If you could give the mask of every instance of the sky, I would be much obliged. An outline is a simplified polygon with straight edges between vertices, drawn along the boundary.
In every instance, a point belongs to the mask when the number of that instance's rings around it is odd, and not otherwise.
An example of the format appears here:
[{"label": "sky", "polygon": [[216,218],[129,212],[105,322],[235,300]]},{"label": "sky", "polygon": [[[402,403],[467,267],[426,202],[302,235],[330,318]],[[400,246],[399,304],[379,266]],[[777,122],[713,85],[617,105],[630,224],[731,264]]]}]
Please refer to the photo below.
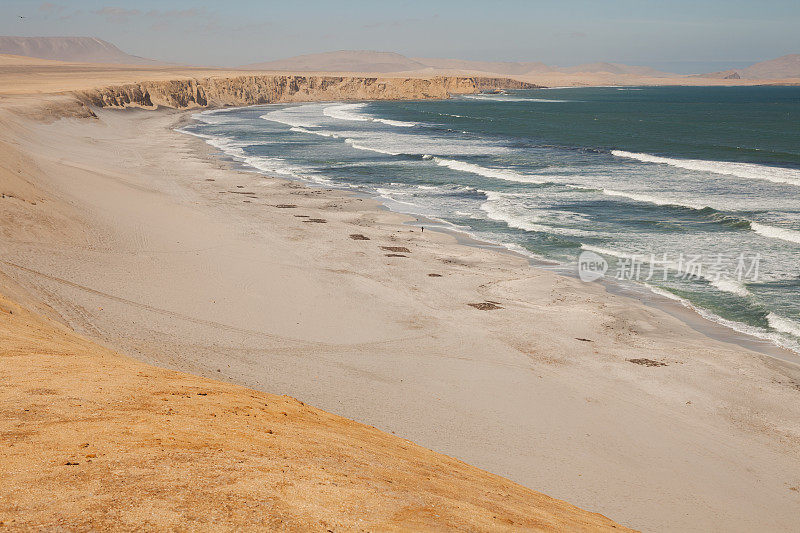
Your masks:
[{"label": "sky", "polygon": [[232,0],[217,2],[176,0],[117,2],[112,0],[36,1],[0,0],[0,35],[37,36],[91,36],[109,41],[131,54],[170,62],[215,66],[235,66],[309,53],[347,49],[393,51],[412,57],[439,57],[482,60],[541,61],[551,65],[568,66],[589,62],[608,61],[650,66],[679,73],[696,73],[738,67],[800,51],[800,0],[662,0],[527,1],[507,0],[348,1]]}]

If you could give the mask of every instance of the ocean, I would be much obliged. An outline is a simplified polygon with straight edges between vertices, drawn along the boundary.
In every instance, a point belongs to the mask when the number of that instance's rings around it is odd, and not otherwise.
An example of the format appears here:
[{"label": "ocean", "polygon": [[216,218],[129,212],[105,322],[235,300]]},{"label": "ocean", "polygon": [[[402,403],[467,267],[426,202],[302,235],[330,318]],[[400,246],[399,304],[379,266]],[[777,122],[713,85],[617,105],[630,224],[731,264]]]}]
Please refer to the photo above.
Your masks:
[{"label": "ocean", "polygon": [[327,187],[352,190],[381,198],[390,209],[414,215],[481,240],[493,242],[589,280],[608,278],[642,287],[680,302],[717,323],[800,353],[800,87],[616,87],[543,89],[461,96],[442,101],[339,102],[257,106],[201,112],[183,132],[202,137],[226,157],[251,170]]}]

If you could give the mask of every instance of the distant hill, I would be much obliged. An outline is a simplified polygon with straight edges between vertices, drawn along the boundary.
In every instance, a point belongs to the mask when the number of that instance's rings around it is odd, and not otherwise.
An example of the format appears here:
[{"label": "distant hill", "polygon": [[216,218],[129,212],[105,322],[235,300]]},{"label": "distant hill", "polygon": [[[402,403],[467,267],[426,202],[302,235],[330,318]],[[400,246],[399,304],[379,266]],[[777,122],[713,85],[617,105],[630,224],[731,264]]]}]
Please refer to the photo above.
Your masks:
[{"label": "distant hill", "polygon": [[362,51],[340,51],[296,56],[280,60],[266,62],[247,65],[241,68],[260,70],[313,71],[344,72],[394,72],[413,71],[426,69],[427,66],[400,54],[390,52]]},{"label": "distant hill", "polygon": [[303,55],[267,62],[246,65],[240,68],[260,70],[339,72],[409,72],[430,73],[436,71],[470,72],[511,76],[537,75],[547,73],[606,73],[616,75],[632,75],[646,77],[664,77],[673,76],[648,67],[632,66],[615,63],[595,63],[563,68],[549,66],[540,62],[475,61],[458,59],[409,57],[396,53],[369,51],[343,51]]},{"label": "distant hill", "polygon": [[28,37],[0,36],[0,54],[5,54],[71,62],[92,63],[140,64],[157,65],[157,61],[127,54],[112,44],[94,37]]},{"label": "distant hill", "polygon": [[413,60],[432,68],[446,70],[472,71],[511,75],[522,75],[539,72],[547,72],[554,69],[540,62],[494,62],[433,58],[413,58]]},{"label": "distant hill", "polygon": [[756,63],[748,67],[740,69],[733,69],[700,75],[699,77],[722,79],[775,79],[800,78],[800,54],[790,54],[775,59]]},{"label": "distant hill", "polygon": [[644,66],[634,66],[616,63],[600,62],[585,64],[569,67],[565,67],[557,69],[561,72],[568,73],[600,73],[623,74],[647,77],[664,77],[675,76],[673,74],[662,72],[652,68]]}]

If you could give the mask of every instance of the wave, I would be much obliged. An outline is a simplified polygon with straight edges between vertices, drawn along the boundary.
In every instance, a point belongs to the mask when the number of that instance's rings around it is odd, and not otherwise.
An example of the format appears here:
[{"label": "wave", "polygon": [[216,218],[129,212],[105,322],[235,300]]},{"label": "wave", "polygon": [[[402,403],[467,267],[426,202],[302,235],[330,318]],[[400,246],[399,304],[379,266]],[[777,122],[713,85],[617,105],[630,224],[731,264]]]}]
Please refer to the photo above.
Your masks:
[{"label": "wave", "polygon": [[338,139],[341,136],[336,133],[328,131],[322,130],[311,130],[303,127],[297,126],[290,127],[290,131],[304,133],[321,136],[325,137]]},{"label": "wave", "polygon": [[504,223],[509,227],[531,232],[580,237],[597,236],[595,232],[555,226],[540,223],[542,218],[526,214],[516,214],[511,211],[513,207],[513,199],[516,195],[490,191],[481,191],[488,199],[480,205],[480,209],[485,212],[489,219]]},{"label": "wave", "polygon": [[357,112],[368,104],[362,103],[345,104],[327,107],[323,109],[323,114],[330,118],[347,121],[372,122],[377,122],[396,127],[412,127],[418,125],[418,123],[387,119],[377,117]]},{"label": "wave", "polygon": [[[671,206],[690,209],[706,213],[707,217],[717,223],[737,229],[751,229],[765,237],[784,240],[791,242],[800,243],[800,231],[779,228],[753,222],[746,219],[724,213],[707,205],[690,201],[656,197],[651,195],[606,189],[599,189],[601,193],[608,196],[625,198],[639,202],[662,206]],[[545,184],[554,182],[546,176],[536,176],[520,173],[506,169],[493,169],[474,164],[452,159],[433,157],[434,161],[438,164],[458,171],[467,172],[491,178],[521,183]],[[566,184],[570,189],[590,191],[596,190],[573,184]]]},{"label": "wave", "polygon": [[715,279],[706,278],[712,286],[723,292],[727,292],[744,298],[751,296],[750,292],[742,283],[735,280],[723,278]]},{"label": "wave", "polygon": [[[700,272],[697,277],[707,282],[718,290],[744,298],[751,296],[750,292],[742,283],[737,280],[722,277],[718,278],[706,276]],[[636,259],[644,265],[648,265],[646,254],[632,254],[591,245],[581,244],[582,249],[600,254],[628,260]],[[667,268],[679,274],[685,272],[678,263],[673,261],[663,265]]]},{"label": "wave", "polygon": [[773,313],[769,313],[767,316],[767,320],[770,327],[778,331],[800,338],[800,323]]},{"label": "wave", "polygon": [[661,198],[644,194],[619,191],[608,189],[601,189],[602,193],[609,196],[627,198],[638,202],[654,204],[660,206],[670,206],[683,207],[696,210],[709,209],[707,205],[681,200],[676,200],[665,198]]},{"label": "wave", "polygon": [[728,175],[746,179],[764,180],[774,183],[800,186],[800,170],[769,166],[751,163],[744,163],[690,159],[676,159],[641,153],[636,153],[619,150],[612,150],[611,154],[617,157],[632,159],[649,163],[663,164],[694,171],[709,172],[722,175]]},{"label": "wave", "polygon": [[491,178],[522,183],[544,184],[549,182],[542,178],[523,174],[506,169],[493,169],[474,164],[452,159],[435,157],[431,158],[440,166],[443,166],[454,170],[471,173]]},{"label": "wave", "polygon": [[800,231],[766,225],[759,223],[752,222],[751,225],[752,229],[757,233],[765,237],[782,240],[795,243],[800,243]]},{"label": "wave", "polygon": [[530,98],[496,95],[464,95],[463,97],[468,99],[504,102],[526,102],[549,103],[561,103],[574,102],[574,100],[553,99],[537,98]]},{"label": "wave", "polygon": [[208,144],[220,150],[230,157],[248,166],[264,173],[284,175],[292,178],[330,186],[334,183],[329,179],[314,173],[308,169],[289,163],[282,159],[273,157],[253,156],[246,154],[244,148],[255,145],[257,143],[237,141],[223,137],[209,135],[191,131],[184,128],[179,128],[175,131],[201,138]]},{"label": "wave", "polygon": [[316,104],[282,108],[265,114],[260,116],[261,119],[269,121],[281,123],[289,126],[306,128],[321,126],[315,119],[319,116],[316,111],[320,106]]},{"label": "wave", "polygon": [[743,229],[749,229],[764,237],[796,243],[800,243],[800,231],[796,230],[772,226],[756,222],[720,211],[707,205],[679,200],[675,200],[642,194],[603,189],[602,191],[605,195],[628,198],[635,201],[662,206],[670,206],[687,208],[703,212],[710,219],[720,224],[734,228]]},{"label": "wave", "polygon": [[[723,318],[711,312],[696,306],[690,301],[671,292],[649,284],[643,284],[653,293],[677,302],[708,320],[726,327],[736,332],[769,341],[778,346],[800,354],[800,343],[786,338],[783,334]],[[770,313],[767,317],[769,322],[769,316],[774,314]],[[776,328],[772,327],[777,331],[781,331]]]},{"label": "wave", "polygon": [[323,115],[339,120],[369,122],[369,118],[363,116],[352,112],[350,112],[362,108],[367,104],[359,103],[357,104],[345,104],[327,107],[323,109]]},{"label": "wave", "polygon": [[400,153],[398,153],[380,149],[366,146],[359,144],[356,140],[347,138],[344,142],[356,149],[374,152],[387,155],[396,156],[403,155]]}]

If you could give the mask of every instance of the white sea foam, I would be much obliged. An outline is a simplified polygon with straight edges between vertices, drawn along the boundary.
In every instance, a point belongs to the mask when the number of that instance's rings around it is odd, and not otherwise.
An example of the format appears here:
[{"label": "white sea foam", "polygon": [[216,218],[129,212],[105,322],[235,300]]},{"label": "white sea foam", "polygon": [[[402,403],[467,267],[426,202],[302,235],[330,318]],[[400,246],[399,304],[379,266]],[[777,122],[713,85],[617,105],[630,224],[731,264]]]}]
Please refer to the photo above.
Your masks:
[{"label": "white sea foam", "polygon": [[[705,275],[701,272],[696,276],[706,281],[718,290],[739,296],[745,298],[751,296],[750,291],[740,282],[736,280],[724,277],[718,278]],[[633,254],[596,246],[581,244],[582,249],[604,255],[630,260],[634,258],[646,265],[650,259],[646,254]],[[673,261],[666,264],[659,263],[659,267],[664,267],[679,274],[686,271],[679,263]]]},{"label": "white sea foam", "polygon": [[630,259],[636,257],[641,257],[641,255],[637,256],[637,255],[596,246],[584,244],[581,244],[581,249],[594,252],[598,254],[611,256],[624,259]]},{"label": "white sea foam", "polygon": [[800,243],[800,231],[766,225],[759,223],[751,222],[751,228],[757,233],[763,236],[795,243]]},{"label": "white sea foam", "polygon": [[298,126],[294,126],[290,128],[290,132],[291,131],[310,134],[325,137],[337,139],[341,137],[337,133],[329,131],[316,129],[314,130],[309,129]]},{"label": "white sea foam", "polygon": [[319,120],[322,108],[320,104],[309,104],[283,108],[272,111],[260,116],[261,119],[280,123],[295,127],[311,128],[320,126]]},{"label": "white sea foam", "polygon": [[526,102],[549,103],[560,103],[573,102],[574,100],[551,99],[539,98],[530,98],[499,95],[464,95],[464,98],[478,100],[482,100],[502,102]]},{"label": "white sea foam", "polygon": [[597,234],[592,232],[571,228],[550,225],[543,222],[542,218],[533,215],[528,212],[519,213],[515,212],[515,199],[519,196],[512,194],[502,193],[494,191],[480,191],[487,197],[487,201],[483,202],[480,207],[489,219],[504,223],[510,227],[527,231],[560,235],[585,237]]},{"label": "white sea foam", "polygon": [[358,112],[367,105],[364,103],[356,103],[354,104],[344,104],[327,107],[323,110],[323,114],[327,117],[345,121],[372,122],[377,122],[396,127],[413,127],[418,123],[386,119]]},{"label": "white sea foam", "polygon": [[220,150],[227,155],[244,164],[259,171],[269,174],[276,174],[330,186],[333,182],[327,178],[296,165],[291,164],[281,158],[248,155],[243,149],[249,146],[254,146],[253,142],[234,141],[230,139],[190,131],[183,129],[175,130],[204,139],[206,143]]},{"label": "white sea foam", "polygon": [[389,151],[373,147],[366,146],[362,144],[359,144],[356,140],[352,139],[345,139],[345,143],[349,144],[351,146],[356,149],[375,152],[378,153],[395,156],[401,155],[400,153],[394,152]]},{"label": "white sea foam", "polygon": [[664,164],[689,170],[713,173],[723,175],[728,175],[746,179],[764,180],[775,183],[800,186],[800,170],[768,166],[759,164],[715,161],[692,159],[676,159],[641,153],[636,153],[619,150],[612,150],[611,154],[618,157],[632,159],[649,163]]},{"label": "white sea foam", "polygon": [[387,119],[373,117],[371,120],[375,122],[378,122],[393,126],[400,127],[412,127],[417,125],[417,123]]},{"label": "white sea foam", "polygon": [[778,331],[800,338],[800,323],[773,313],[769,313],[767,316],[767,320],[770,327]]},{"label": "white sea foam", "polygon": [[544,178],[519,173],[508,169],[493,169],[474,164],[452,159],[434,157],[433,159],[437,164],[454,170],[471,173],[491,178],[522,183],[531,183],[540,184],[548,182]]},{"label": "white sea foam", "polygon": [[692,209],[701,210],[709,206],[683,200],[677,200],[666,198],[660,198],[655,196],[643,194],[612,190],[613,189],[602,189],[601,192],[606,195],[610,196],[627,198],[636,201],[644,203],[649,203],[661,206],[671,206],[686,207]]},{"label": "white sea foam", "polygon": [[[726,327],[734,331],[772,342],[776,345],[800,354],[800,343],[787,338],[781,334],[765,330],[765,329],[729,320],[721,317],[711,312],[696,306],[689,301],[661,288],[653,286],[649,284],[643,284],[653,293],[678,302],[695,312],[702,317],[706,319]],[[770,322],[770,326],[777,331],[781,331],[773,326]],[[777,317],[779,320],[783,317]],[[781,333],[789,333],[785,331]]]},{"label": "white sea foam", "polygon": [[742,297],[747,297],[751,295],[750,291],[741,283],[733,279],[721,278],[717,279],[707,278],[711,285],[721,291],[730,293]]},{"label": "white sea foam", "polygon": [[361,103],[354,104],[342,104],[323,108],[323,114],[328,117],[340,120],[368,122],[369,118],[354,112],[364,107],[367,104]]}]

